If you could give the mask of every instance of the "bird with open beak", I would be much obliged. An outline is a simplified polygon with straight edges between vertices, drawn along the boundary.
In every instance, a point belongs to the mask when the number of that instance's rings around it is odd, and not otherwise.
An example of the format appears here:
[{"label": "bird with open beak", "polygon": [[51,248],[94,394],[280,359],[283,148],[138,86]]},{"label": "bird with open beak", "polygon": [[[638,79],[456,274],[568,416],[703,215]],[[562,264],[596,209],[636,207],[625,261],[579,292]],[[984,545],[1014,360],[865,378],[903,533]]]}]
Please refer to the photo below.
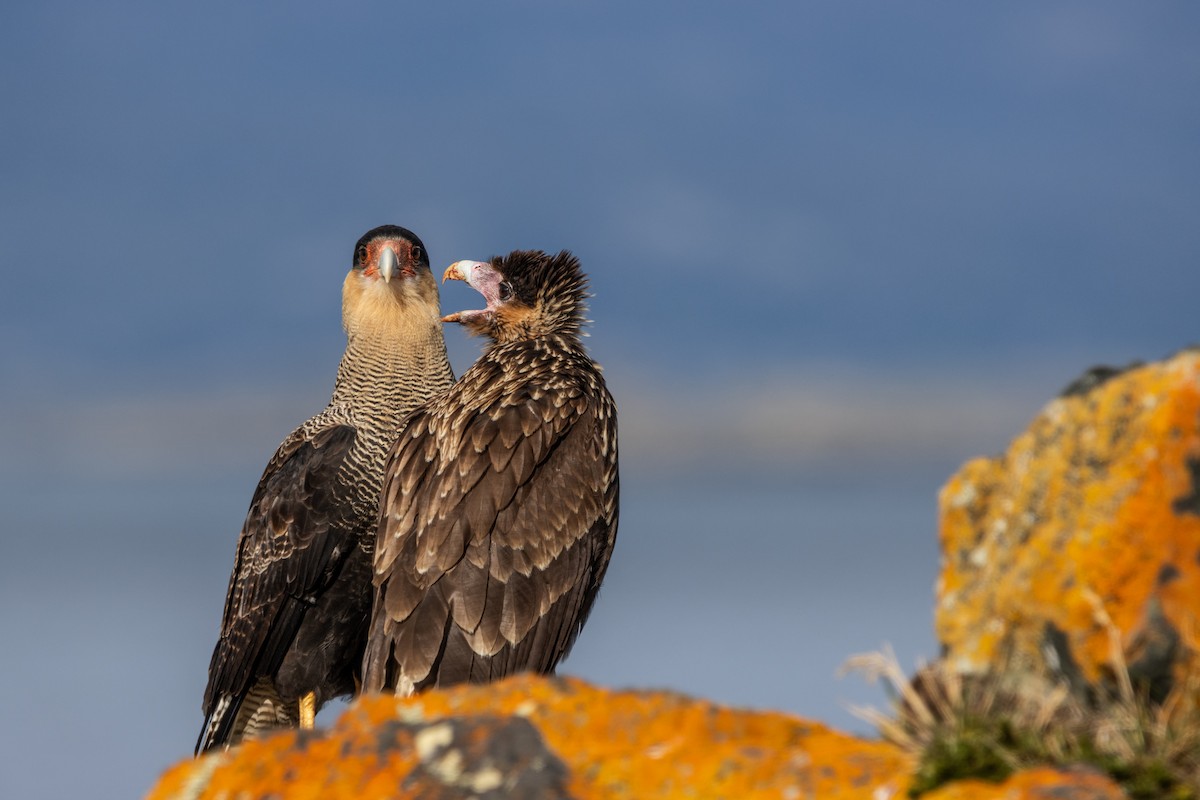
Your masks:
[{"label": "bird with open beak", "polygon": [[465,281],[483,296],[487,307],[443,317],[491,340],[480,358],[449,391],[428,401],[411,415],[394,448],[384,479],[375,559],[373,612],[364,660],[363,690],[408,694],[433,685],[490,681],[518,671],[551,672],[570,649],[594,603],[615,543],[619,502],[616,408],[599,369],[580,343],[587,282],[577,259],[568,252],[517,251],[485,262],[458,261],[445,270],[444,279]]}]

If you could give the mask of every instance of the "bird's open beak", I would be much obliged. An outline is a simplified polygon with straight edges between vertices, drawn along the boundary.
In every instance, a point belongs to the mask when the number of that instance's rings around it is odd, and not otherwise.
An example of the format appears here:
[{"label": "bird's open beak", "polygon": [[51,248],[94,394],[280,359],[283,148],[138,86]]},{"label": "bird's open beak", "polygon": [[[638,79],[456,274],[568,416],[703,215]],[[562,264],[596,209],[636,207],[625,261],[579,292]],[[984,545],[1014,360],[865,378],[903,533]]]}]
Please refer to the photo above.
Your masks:
[{"label": "bird's open beak", "polygon": [[466,282],[470,285],[470,277],[473,272],[473,268],[481,262],[474,261],[458,261],[451,264],[445,271],[443,275],[442,282],[444,284],[446,280],[458,280]]},{"label": "bird's open beak", "polygon": [[[495,290],[489,286],[499,279],[489,263],[476,261],[463,260],[452,263],[444,272],[442,282],[449,280],[462,280],[485,296],[488,301],[488,311],[493,310]],[[482,311],[461,311],[442,317],[442,322],[462,322],[465,318],[488,312]]]},{"label": "bird's open beak", "polygon": [[398,258],[394,250],[388,246],[384,246],[380,255],[378,269],[385,282],[390,283],[391,278],[397,272]]}]

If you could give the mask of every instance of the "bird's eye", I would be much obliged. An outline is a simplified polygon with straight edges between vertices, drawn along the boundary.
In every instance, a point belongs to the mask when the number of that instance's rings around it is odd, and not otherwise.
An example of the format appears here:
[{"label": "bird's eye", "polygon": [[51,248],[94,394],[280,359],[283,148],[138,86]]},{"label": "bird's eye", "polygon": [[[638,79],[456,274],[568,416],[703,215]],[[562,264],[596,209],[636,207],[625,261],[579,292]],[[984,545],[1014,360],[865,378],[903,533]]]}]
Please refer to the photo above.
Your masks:
[{"label": "bird's eye", "polygon": [[366,264],[368,252],[366,245],[361,245],[357,248],[355,261],[359,264]]},{"label": "bird's eye", "polygon": [[422,257],[422,249],[420,246],[414,245],[411,250],[411,256],[413,261],[419,262]]},{"label": "bird's eye", "polygon": [[500,283],[499,288],[499,297],[501,301],[506,301],[510,299],[512,295],[512,288],[509,282],[505,281]]}]

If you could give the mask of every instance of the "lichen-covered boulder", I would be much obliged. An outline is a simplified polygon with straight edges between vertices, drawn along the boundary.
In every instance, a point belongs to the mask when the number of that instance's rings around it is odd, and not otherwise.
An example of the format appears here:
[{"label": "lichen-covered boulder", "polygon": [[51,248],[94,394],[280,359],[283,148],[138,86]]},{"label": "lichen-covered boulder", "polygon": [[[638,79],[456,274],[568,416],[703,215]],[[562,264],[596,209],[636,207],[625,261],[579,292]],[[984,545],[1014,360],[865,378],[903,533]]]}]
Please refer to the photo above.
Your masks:
[{"label": "lichen-covered boulder", "polygon": [[920,796],[922,800],[1126,800],[1127,794],[1108,777],[1090,768],[1084,767],[1064,768],[1040,767],[1021,771],[999,784],[975,780],[959,781]]},{"label": "lichen-covered boulder", "polygon": [[821,798],[829,800],[884,800],[905,797],[912,760],[891,744],[857,738],[785,714],[737,710],[667,692],[603,690],[578,680],[520,676],[487,686],[467,686],[428,692],[412,698],[360,697],[329,730],[283,733],[171,768],[150,793],[152,800],[214,798],[508,798],[703,798]]},{"label": "lichen-covered boulder", "polygon": [[948,664],[965,673],[1027,664],[1086,688],[1108,683],[1125,665],[1136,686],[1160,700],[1191,662],[1200,599],[1200,352],[1188,349],[1167,360],[1123,370],[1093,370],[1048,405],[1001,456],[970,461],[944,486],[940,497],[943,562],[934,624]]}]

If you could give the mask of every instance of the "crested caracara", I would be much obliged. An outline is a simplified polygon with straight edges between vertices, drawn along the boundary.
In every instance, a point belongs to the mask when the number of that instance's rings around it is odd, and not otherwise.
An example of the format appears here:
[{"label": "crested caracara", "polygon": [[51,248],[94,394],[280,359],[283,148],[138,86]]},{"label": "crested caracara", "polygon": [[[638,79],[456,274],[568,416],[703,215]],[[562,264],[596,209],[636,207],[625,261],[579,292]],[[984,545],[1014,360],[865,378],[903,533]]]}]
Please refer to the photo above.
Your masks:
[{"label": "crested caracara", "polygon": [[218,642],[214,648],[203,703],[205,722],[195,749],[199,752],[252,737],[265,728],[300,725],[310,727],[312,715],[329,698],[353,692],[358,678],[369,619],[372,587],[371,570],[379,497],[387,453],[395,441],[403,418],[424,400],[447,389],[454,382],[442,335],[437,286],[421,239],[404,228],[388,225],[371,230],[358,241],[343,287],[342,317],[348,340],[329,406],[288,435],[270,460],[258,484],[240,535]]},{"label": "crested caracara", "polygon": [[517,251],[488,263],[459,261],[446,270],[445,277],[465,281],[487,299],[485,310],[457,312],[444,318],[492,340],[481,357],[450,391],[425,403],[410,417],[390,457],[381,498],[374,577],[375,593],[363,674],[363,691],[391,690],[404,695],[432,685],[490,681],[521,670],[549,673],[570,649],[593,605],[612,552],[617,528],[619,495],[616,408],[599,369],[580,342],[587,282],[577,259],[565,250],[554,257],[538,251]]}]

